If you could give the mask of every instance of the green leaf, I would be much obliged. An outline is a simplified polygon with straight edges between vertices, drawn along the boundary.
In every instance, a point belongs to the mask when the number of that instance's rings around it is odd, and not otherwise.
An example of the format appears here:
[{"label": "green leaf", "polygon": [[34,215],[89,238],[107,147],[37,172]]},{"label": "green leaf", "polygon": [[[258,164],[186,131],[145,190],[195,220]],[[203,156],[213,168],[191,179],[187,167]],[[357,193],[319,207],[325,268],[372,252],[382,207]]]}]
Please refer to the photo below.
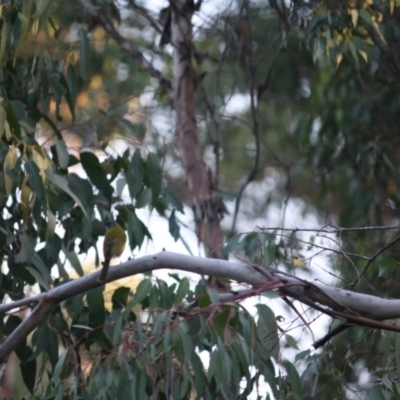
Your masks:
[{"label": "green leaf", "polygon": [[134,199],[140,192],[143,186],[144,167],[144,163],[140,153],[140,149],[136,149],[136,150],[132,157],[128,173],[128,186],[131,198]]},{"label": "green leaf", "polygon": [[62,100],[62,98],[66,92],[66,90],[62,84],[60,82],[60,75],[58,72],[48,73],[48,78],[50,86],[51,87],[53,96],[56,102],[56,103],[61,104]]},{"label": "green leaf", "polygon": [[30,262],[35,268],[35,270],[31,269],[27,267],[30,271],[31,273],[35,271],[39,271],[39,275],[38,275],[34,273],[34,275],[40,285],[47,290],[51,290],[50,284],[52,281],[49,269],[46,266],[41,258],[38,253],[36,253],[31,256]]},{"label": "green leaf", "polygon": [[40,202],[44,210],[46,210],[47,206],[45,195],[45,191],[42,178],[40,174],[40,170],[36,163],[32,161],[27,161],[25,164],[25,170],[28,177],[27,184],[32,190],[36,195]]},{"label": "green leaf", "polygon": [[134,210],[130,210],[128,213],[128,231],[130,246],[132,250],[137,247],[139,247],[139,249],[142,244],[144,239],[144,230],[145,226],[144,225],[137,216]]},{"label": "green leaf", "polygon": [[121,198],[122,198],[122,194],[126,184],[127,184],[127,182],[125,178],[123,176],[116,181],[116,192],[118,197]]},{"label": "green leaf", "polygon": [[83,167],[91,182],[106,196],[110,202],[113,191],[113,187],[108,182],[107,176],[100,163],[97,157],[93,153],[89,152],[81,152],[80,157],[81,163]]},{"label": "green leaf", "polygon": [[48,5],[49,4],[49,0],[37,0],[36,5],[36,10],[33,16],[33,19],[35,19],[39,18],[44,11]]},{"label": "green leaf", "polygon": [[52,378],[56,385],[57,384],[58,384],[62,377],[62,373],[65,361],[68,355],[69,351],[68,348],[59,358],[57,363],[53,371],[53,375]]},{"label": "green leaf", "polygon": [[19,139],[23,138],[22,137],[21,132],[21,128],[15,111],[13,107],[12,102],[8,101],[6,105],[6,109],[7,121],[13,134]]},{"label": "green leaf", "polygon": [[349,45],[350,52],[357,66],[359,64],[357,50],[355,44],[351,41],[350,40]]},{"label": "green leaf", "polygon": [[180,212],[184,214],[183,204],[177,195],[172,190],[168,188],[164,188],[163,192],[163,196],[166,202],[174,207]]},{"label": "green leaf", "polygon": [[140,132],[139,127],[141,125],[134,124],[129,120],[125,118],[121,118],[119,122],[121,126],[129,132],[138,137]]},{"label": "green leaf", "polygon": [[67,259],[79,276],[84,276],[84,272],[79,259],[75,251],[66,251],[66,249],[63,249],[63,251]]},{"label": "green leaf", "polygon": [[169,318],[168,313],[164,312],[162,312],[156,315],[153,327],[153,338],[154,340],[158,340],[160,338],[163,333],[165,328],[168,324],[169,322]]},{"label": "green leaf", "polygon": [[80,40],[79,50],[80,56],[79,62],[80,74],[82,78],[82,79],[86,81],[88,79],[89,63],[90,56],[89,52],[90,52],[88,35],[86,30],[82,28],[80,28],[78,32],[78,36]]},{"label": "green leaf", "polygon": [[186,297],[189,292],[190,288],[189,280],[187,278],[183,278],[180,282],[178,287],[177,292],[175,296],[175,304],[178,304],[182,302],[182,300]]},{"label": "green leaf", "polygon": [[22,321],[20,317],[14,315],[10,315],[7,320],[4,327],[4,333],[5,335],[9,335],[20,325]]},{"label": "green leaf", "polygon": [[75,111],[74,106],[76,102],[77,95],[79,90],[78,85],[78,81],[77,76],[74,65],[70,64],[67,69],[67,76],[66,78],[68,87],[68,91],[70,98],[71,105],[70,106],[71,112],[73,116],[74,119],[75,116]]},{"label": "green leaf", "polygon": [[300,397],[301,399],[303,395],[303,391],[300,377],[296,369],[293,365],[293,364],[288,361],[285,361],[285,365],[287,373],[287,378],[293,392]]},{"label": "green leaf", "polygon": [[135,207],[138,209],[142,208],[150,203],[152,197],[152,193],[150,189],[148,188],[144,188],[139,194],[137,197]]},{"label": "green leaf", "polygon": [[127,306],[128,302],[128,298],[130,293],[130,289],[127,287],[119,287],[119,288],[115,290],[112,296],[112,301],[113,309],[120,309]]},{"label": "green leaf", "polygon": [[62,86],[63,90],[64,96],[69,107],[71,114],[74,119],[75,107],[75,99],[72,97],[68,83],[65,77],[61,72],[59,75],[59,81]]},{"label": "green leaf", "polygon": [[104,297],[102,293],[103,289],[102,287],[97,287],[97,288],[90,290],[87,295],[87,300],[89,312],[89,322],[91,327],[96,327],[104,325],[105,319]]},{"label": "green leaf", "polygon": [[6,112],[2,104],[2,98],[0,98],[0,139],[1,139],[5,131],[6,113]]},{"label": "green leaf", "polygon": [[133,298],[131,302],[129,303],[129,307],[131,308],[140,303],[149,295],[151,290],[153,286],[150,280],[148,279],[144,279],[138,285]]},{"label": "green leaf", "polygon": [[395,337],[395,347],[394,345],[395,353],[395,360],[396,368],[399,368],[400,366],[400,335],[396,334]]},{"label": "green leaf", "polygon": [[159,160],[156,154],[150,152],[147,157],[146,167],[147,174],[152,192],[152,196],[153,202],[159,197],[161,190],[162,185],[162,181],[161,168]]},{"label": "green leaf", "polygon": [[36,331],[37,335],[36,339],[34,342],[39,347],[47,353],[51,364],[54,369],[58,361],[58,357],[59,345],[57,335],[54,329],[50,328],[50,326],[46,323],[40,328]]},{"label": "green leaf", "polygon": [[[21,372],[23,380],[27,388],[32,395],[33,393],[35,388],[36,376],[36,359],[24,362],[23,361],[20,365]],[[30,352],[33,352],[30,350],[29,348]]]},{"label": "green leaf", "polygon": [[69,154],[65,143],[63,140],[57,139],[55,143],[56,150],[57,154],[58,163],[59,165],[62,169],[66,169],[68,167],[69,159]]},{"label": "green leaf", "polygon": [[124,318],[124,314],[118,310],[116,319],[114,315],[114,327],[112,334],[112,338],[111,338],[113,346],[114,345],[118,345],[121,339],[121,335],[122,325]]},{"label": "green leaf", "polygon": [[0,46],[0,67],[1,69],[6,61],[7,51],[7,45],[9,41],[9,31],[7,21],[3,18],[2,27],[0,38],[1,41]]},{"label": "green leaf", "polygon": [[272,311],[269,307],[263,304],[257,304],[258,314],[257,331],[259,339],[262,345],[270,354],[277,362],[279,359],[279,342],[278,329],[274,313]]},{"label": "green leaf", "polygon": [[177,222],[176,219],[175,214],[175,210],[173,210],[168,220],[169,222],[169,231],[171,235],[174,239],[176,241],[179,239],[180,235],[180,227]]},{"label": "green leaf", "polygon": [[195,398],[199,399],[203,398],[203,394],[206,386],[205,370],[204,367],[200,358],[196,352],[192,352],[192,362],[193,374],[195,385],[197,397]]},{"label": "green leaf", "polygon": [[36,239],[22,232],[19,236],[20,243],[21,247],[19,253],[17,253],[15,257],[15,261],[19,263],[29,263],[32,257],[35,253]]},{"label": "green leaf", "polygon": [[287,334],[285,335],[285,339],[289,347],[293,348],[297,350],[299,350],[296,340],[291,336],[292,335]]},{"label": "green leaf", "polygon": [[63,177],[59,175],[57,175],[47,170],[46,173],[47,178],[57,187],[69,195],[79,206],[86,217],[88,218],[88,216],[84,207],[81,201],[77,195],[73,192],[71,190],[69,187],[68,180]]}]

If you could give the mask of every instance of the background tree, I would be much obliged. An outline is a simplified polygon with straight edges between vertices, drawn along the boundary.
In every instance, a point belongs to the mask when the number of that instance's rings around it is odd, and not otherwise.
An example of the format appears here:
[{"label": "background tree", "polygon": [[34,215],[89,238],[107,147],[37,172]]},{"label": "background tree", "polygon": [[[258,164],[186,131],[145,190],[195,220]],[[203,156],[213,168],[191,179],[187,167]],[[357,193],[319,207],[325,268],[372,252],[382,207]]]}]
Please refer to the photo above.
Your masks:
[{"label": "background tree", "polygon": [[[383,313],[378,306],[389,309],[391,302],[379,303],[369,313],[322,294],[325,287],[306,283],[266,267],[270,266],[291,272],[295,265],[309,264],[310,276],[328,268],[338,287],[382,297],[397,297],[398,263],[397,219],[399,196],[398,151],[399,4],[395,1],[325,2],[259,2],[205,3],[180,0],[152,10],[137,2],[10,0],[0,5],[0,159],[4,173],[0,175],[0,252],[2,266],[0,294],[3,302],[16,302],[2,307],[3,363],[14,348],[25,387],[17,389],[9,379],[14,374],[9,363],[3,375],[4,396],[42,398],[246,398],[257,393],[262,398],[390,398],[397,395],[398,334],[377,329],[398,329],[376,321],[398,314]],[[104,234],[106,221],[114,217],[127,229],[130,248],[135,253],[152,234],[143,220],[144,209],[167,219],[171,236],[191,247],[179,231],[186,204],[192,207],[195,230],[207,258],[231,259],[240,254],[263,268],[212,261],[203,265],[198,259],[157,256],[138,259],[110,272],[110,279],[169,266],[249,283],[244,291],[220,293],[200,280],[193,284],[179,274],[171,273],[171,281],[144,279],[134,291],[122,286],[112,294],[112,310],[105,308],[102,287],[96,287],[95,276],[69,281],[72,270],[82,277],[81,256],[94,249],[98,266],[97,241]],[[321,350],[302,349],[301,341],[290,335],[288,326],[261,300],[255,318],[238,303],[245,298],[278,289],[282,295],[293,297],[319,312],[306,311],[285,297],[296,326],[311,329],[310,321],[323,313],[349,321],[316,344]],[[309,229],[288,223],[293,203],[300,214],[318,216],[319,225]],[[42,294],[31,298],[29,288],[37,284]],[[292,348],[296,354],[291,363],[282,348]]]}]

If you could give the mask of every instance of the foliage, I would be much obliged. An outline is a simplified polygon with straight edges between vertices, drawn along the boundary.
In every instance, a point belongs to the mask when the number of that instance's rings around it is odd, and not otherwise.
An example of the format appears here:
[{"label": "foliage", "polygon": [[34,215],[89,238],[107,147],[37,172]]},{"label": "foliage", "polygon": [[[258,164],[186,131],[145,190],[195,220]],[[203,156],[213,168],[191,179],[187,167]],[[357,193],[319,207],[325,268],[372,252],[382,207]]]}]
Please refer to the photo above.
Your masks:
[{"label": "foliage", "polygon": [[[274,191],[245,195],[256,206],[244,210],[249,221],[261,215],[273,204],[287,204],[289,197],[299,198],[316,209],[321,219],[347,227],[391,224],[397,221],[400,196],[398,138],[400,47],[400,8],[397,0],[351,2],[293,2],[290,7],[275,1],[265,4],[242,2],[212,17],[197,30],[194,43],[199,74],[197,95],[198,136],[207,156],[212,148],[210,161],[226,199],[238,198],[238,182],[254,171],[250,180],[261,186],[270,175],[274,178]],[[127,231],[132,252],[153,236],[139,216],[139,209],[150,209],[168,220],[170,233],[175,240],[181,239],[179,217],[188,198],[182,178],[168,168],[180,161],[171,132],[159,132],[150,121],[153,114],[140,106],[139,97],[152,90],[160,117],[169,109],[168,98],[138,62],[75,1],[65,3],[42,0],[11,0],[0,5],[0,221],[0,298],[2,302],[24,298],[35,283],[42,293],[69,280],[68,264],[82,277],[81,255],[94,248],[98,266],[97,241],[105,232],[104,222],[115,216]],[[399,394],[397,379],[399,336],[354,327],[332,341],[320,352],[300,351],[296,339],[280,328],[281,319],[265,304],[257,304],[257,318],[237,304],[220,302],[214,290],[175,275],[174,284],[144,278],[134,292],[123,286],[113,293],[111,310],[106,308],[101,287],[75,296],[55,308],[47,320],[15,349],[24,387],[15,396],[37,398],[168,398],[243,399],[258,392],[259,398],[281,399],[344,398],[350,394],[388,399]],[[354,283],[357,290],[398,297],[398,238],[384,230],[346,232],[336,241],[342,251],[332,259],[332,267],[343,285]],[[130,42],[170,74],[170,48],[160,49],[154,43],[162,30],[157,19],[140,5],[130,1],[124,5],[98,0],[95,5],[130,35]],[[275,229],[241,235],[233,227],[224,255],[240,252],[260,263],[291,268],[290,255],[295,235]],[[14,332],[24,319],[23,313],[3,316],[0,323],[3,339]],[[254,98],[241,114],[226,111],[233,94]],[[294,363],[282,359],[279,346],[296,351]],[[305,240],[308,250],[320,251],[312,238]],[[360,379],[363,371],[371,378],[366,386]],[[117,143],[123,134],[123,150]]]}]

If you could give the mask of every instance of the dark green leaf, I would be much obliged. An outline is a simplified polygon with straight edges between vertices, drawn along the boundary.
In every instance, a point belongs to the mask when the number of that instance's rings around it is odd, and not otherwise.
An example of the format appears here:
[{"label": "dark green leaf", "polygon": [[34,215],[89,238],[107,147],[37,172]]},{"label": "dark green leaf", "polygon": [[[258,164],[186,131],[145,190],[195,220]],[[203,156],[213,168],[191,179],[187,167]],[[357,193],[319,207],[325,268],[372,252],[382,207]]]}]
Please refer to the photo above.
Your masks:
[{"label": "dark green leaf", "polygon": [[134,294],[134,296],[132,300],[129,305],[130,308],[132,308],[136,305],[142,302],[146,296],[147,297],[149,295],[152,288],[152,284],[150,280],[148,279],[143,279],[139,284]]},{"label": "dark green leaf", "polygon": [[21,139],[21,128],[15,111],[13,107],[12,102],[8,101],[5,108],[7,117],[6,116],[7,122],[8,122],[11,129],[11,132],[19,139]]},{"label": "dark green leaf", "polygon": [[140,132],[139,129],[139,125],[134,124],[129,120],[125,118],[121,118],[120,122],[121,126],[125,129],[130,133],[138,137]]},{"label": "dark green leaf", "polygon": [[147,188],[145,188],[138,194],[136,202],[135,207],[139,209],[142,208],[150,203],[152,196],[152,194],[151,189]]},{"label": "dark green leaf", "polygon": [[156,154],[150,152],[147,157],[146,170],[152,192],[152,198],[154,202],[159,196],[161,191],[162,183],[161,168],[159,160]]},{"label": "dark green leaf", "polygon": [[22,321],[20,317],[14,315],[10,315],[7,320],[4,327],[4,332],[6,335],[10,335],[20,324]]},{"label": "dark green leaf", "polygon": [[67,78],[68,91],[70,98],[71,105],[70,106],[71,112],[74,118],[75,112],[74,107],[76,100],[78,92],[78,80],[76,74],[75,67],[71,64],[69,64],[67,70]]},{"label": "dark green leaf", "polygon": [[189,281],[187,278],[183,278],[180,282],[175,297],[175,304],[177,304],[181,303],[184,298],[186,297],[189,292],[190,288]]},{"label": "dark green leaf", "polygon": [[88,218],[88,216],[82,202],[76,194],[69,188],[69,184],[67,180],[63,177],[59,175],[57,175],[47,170],[46,173],[47,178],[57,187],[66,193],[73,199],[76,201],[87,218]]},{"label": "dark green leaf", "polygon": [[27,161],[25,164],[25,169],[28,177],[27,184],[37,196],[37,197],[45,211],[46,208],[45,191],[39,168],[38,167],[35,162],[31,161]]},{"label": "dark green leaf", "polygon": [[296,340],[291,336],[292,335],[287,334],[285,335],[285,339],[288,345],[293,348],[297,350],[299,350],[299,348],[298,348]]},{"label": "dark green leaf", "polygon": [[266,350],[272,356],[277,360],[279,360],[279,338],[277,329],[277,325],[274,314],[271,309],[267,306],[263,304],[257,304],[258,313],[259,319],[258,317],[257,329],[259,340]]},{"label": "dark green leaf", "polygon": [[58,164],[62,169],[66,169],[68,167],[69,157],[68,151],[66,146],[64,140],[57,139],[56,142],[56,147]]},{"label": "dark green leaf", "polygon": [[144,164],[141,156],[140,149],[136,149],[136,150],[132,157],[129,169],[128,178],[128,185],[131,198],[134,199],[140,192],[143,186]]},{"label": "dark green leaf", "polygon": [[89,322],[92,327],[96,327],[104,325],[105,319],[104,298],[102,293],[103,289],[102,287],[98,287],[89,291],[87,295],[87,300],[89,311]]},{"label": "dark green leaf", "polygon": [[65,249],[63,249],[63,251],[66,257],[76,272],[77,272],[78,276],[83,276],[84,274],[84,272],[79,259],[75,251],[68,251]]},{"label": "dark green leaf", "polygon": [[174,239],[176,241],[179,239],[180,235],[180,228],[177,222],[175,215],[175,210],[173,210],[168,220],[169,222],[169,231],[171,235]]},{"label": "dark green leaf", "polygon": [[73,117],[74,118],[75,109],[74,108],[75,104],[75,100],[72,96],[70,90],[70,88],[66,79],[64,75],[63,74],[59,74],[59,81],[62,86],[65,98],[69,107],[71,114]]},{"label": "dark green leaf", "polygon": [[112,186],[109,183],[106,174],[101,165],[97,157],[93,153],[89,152],[82,152],[80,155],[80,159],[83,167],[89,178],[94,185],[106,196],[110,202],[113,190]]},{"label": "dark green leaf", "polygon": [[80,38],[79,53],[79,62],[80,74],[84,81],[88,80],[90,54],[89,43],[88,35],[86,30],[82,28],[80,28],[78,32],[79,40]]},{"label": "dark green leaf", "polygon": [[21,372],[25,385],[32,395],[33,393],[35,388],[36,374],[36,361],[34,358],[34,360],[23,362],[20,365]]},{"label": "dark green leaf", "polygon": [[144,225],[137,216],[134,210],[132,210],[128,212],[128,231],[130,246],[132,250],[142,245],[144,238],[144,230],[145,226]]},{"label": "dark green leaf", "polygon": [[130,289],[127,287],[119,287],[119,288],[115,290],[112,296],[112,299],[113,309],[119,309],[127,306],[128,298],[130,293]]},{"label": "dark green leaf", "polygon": [[184,213],[183,205],[181,201],[177,195],[172,190],[167,187],[163,189],[163,196],[165,200],[168,204],[170,204],[179,211],[179,212]]},{"label": "dark green leaf", "polygon": [[20,234],[19,238],[20,242],[21,248],[19,252],[15,257],[15,261],[19,263],[28,263],[30,262],[32,257],[35,253],[36,239],[26,234]]},{"label": "dark green leaf", "polygon": [[287,373],[287,378],[293,392],[300,398],[302,398],[303,392],[303,390],[300,377],[297,371],[293,365],[293,364],[286,360],[285,365]]}]

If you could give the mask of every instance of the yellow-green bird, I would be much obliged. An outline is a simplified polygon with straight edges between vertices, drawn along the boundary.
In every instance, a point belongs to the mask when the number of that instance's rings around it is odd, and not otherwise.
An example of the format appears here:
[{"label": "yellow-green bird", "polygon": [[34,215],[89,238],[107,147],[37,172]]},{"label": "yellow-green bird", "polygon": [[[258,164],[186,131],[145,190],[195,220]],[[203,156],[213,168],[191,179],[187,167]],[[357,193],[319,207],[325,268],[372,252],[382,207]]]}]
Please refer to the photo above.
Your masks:
[{"label": "yellow-green bird", "polygon": [[123,253],[127,239],[126,234],[123,228],[115,221],[110,221],[106,223],[107,230],[105,234],[103,246],[103,250],[104,260],[102,264],[103,266],[102,270],[98,279],[99,282],[103,283],[106,281],[110,264],[111,258],[120,256]]}]

